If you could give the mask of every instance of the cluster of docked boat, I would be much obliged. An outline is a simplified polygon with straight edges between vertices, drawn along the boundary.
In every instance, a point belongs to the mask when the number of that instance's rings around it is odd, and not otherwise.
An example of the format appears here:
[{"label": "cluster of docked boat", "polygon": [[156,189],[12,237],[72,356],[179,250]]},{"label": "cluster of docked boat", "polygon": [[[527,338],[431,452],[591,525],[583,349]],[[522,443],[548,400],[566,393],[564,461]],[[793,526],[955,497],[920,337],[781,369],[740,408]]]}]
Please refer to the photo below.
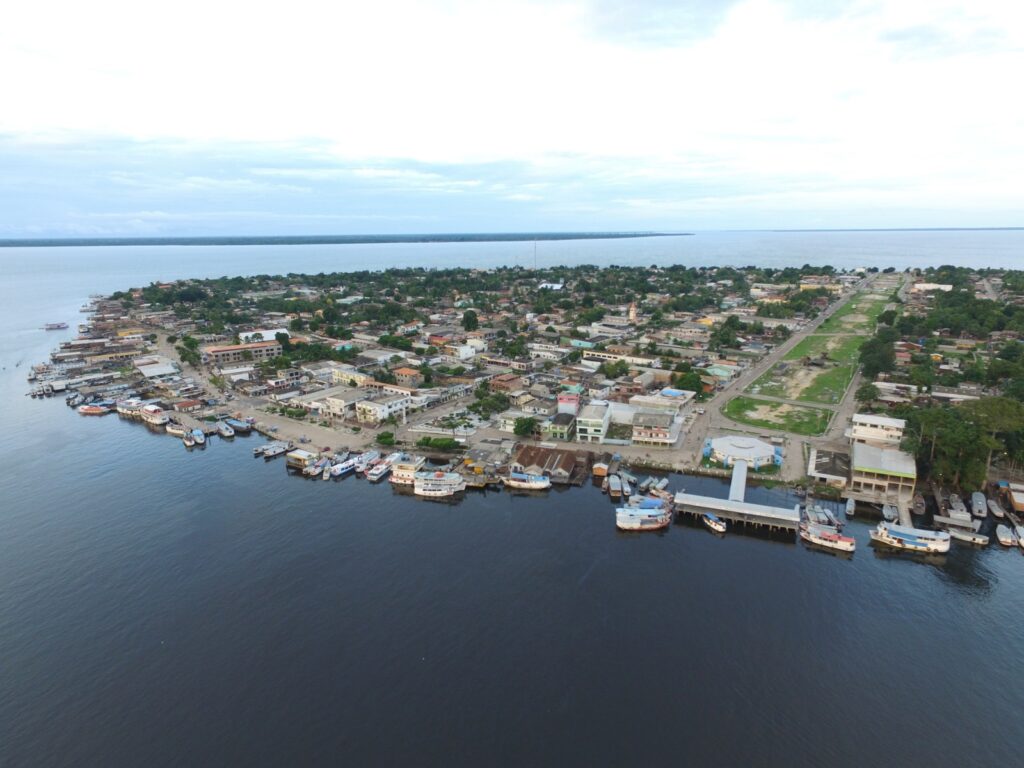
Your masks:
[{"label": "cluster of docked boat", "polygon": [[300,449],[293,450],[291,444],[272,443],[254,449],[254,455],[269,458],[287,453],[288,465],[306,476],[325,480],[338,479],[351,475],[364,478],[371,482],[380,482],[386,478],[395,486],[411,486],[414,494],[428,498],[451,498],[465,491],[466,487],[465,477],[448,467],[437,469],[427,469],[425,457],[412,455],[402,452],[395,452],[385,456],[373,449],[358,453],[343,452],[321,455]]},{"label": "cluster of docked boat", "polygon": [[629,499],[634,492],[645,493],[660,498],[672,498],[666,491],[668,484],[668,478],[656,479],[652,475],[641,481],[637,477],[626,471],[620,471],[606,475],[601,486],[602,492],[606,492],[613,500],[623,498]]},{"label": "cluster of docked boat", "polygon": [[[854,552],[856,548],[856,539],[842,534],[844,523],[838,516],[825,506],[813,502],[809,500],[805,507],[799,527],[799,538],[812,545],[843,552]],[[851,504],[846,507],[852,513]]]}]

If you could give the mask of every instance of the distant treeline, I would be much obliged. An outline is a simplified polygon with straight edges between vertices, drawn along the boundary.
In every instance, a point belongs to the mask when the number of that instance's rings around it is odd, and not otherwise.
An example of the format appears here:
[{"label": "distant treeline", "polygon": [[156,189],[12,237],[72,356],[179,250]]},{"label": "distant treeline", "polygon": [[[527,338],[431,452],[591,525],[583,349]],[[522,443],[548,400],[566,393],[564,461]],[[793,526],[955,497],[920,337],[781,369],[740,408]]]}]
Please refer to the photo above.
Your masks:
[{"label": "distant treeline", "polygon": [[0,247],[109,246],[194,245],[284,245],[409,243],[542,241],[686,236],[693,233],[627,232],[538,232],[534,233],[452,233],[396,235],[323,235],[295,236],[235,236],[60,238],[0,239]]}]

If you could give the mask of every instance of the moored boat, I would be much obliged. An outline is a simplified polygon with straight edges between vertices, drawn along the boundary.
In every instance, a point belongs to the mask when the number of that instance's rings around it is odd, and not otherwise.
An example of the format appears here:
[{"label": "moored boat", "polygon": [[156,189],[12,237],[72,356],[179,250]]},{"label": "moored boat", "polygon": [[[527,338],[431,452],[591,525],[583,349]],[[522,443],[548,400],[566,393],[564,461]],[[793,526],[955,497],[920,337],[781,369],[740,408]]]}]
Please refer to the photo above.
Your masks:
[{"label": "moored boat", "polygon": [[357,458],[350,458],[340,462],[333,464],[330,471],[332,477],[342,477],[353,472],[357,463]]},{"label": "moored boat", "polygon": [[167,421],[166,428],[167,433],[173,436],[182,437],[191,431],[190,429],[175,421]]},{"label": "moored boat", "polygon": [[82,415],[103,415],[110,412],[110,408],[99,404],[82,404],[77,409],[78,413]]},{"label": "moored boat", "polygon": [[919,493],[914,495],[912,502],[912,510],[913,514],[920,516],[925,514],[927,509],[925,500],[923,495]]},{"label": "moored boat", "polygon": [[711,530],[718,533],[724,534],[727,529],[727,525],[726,521],[711,512],[707,512],[701,516],[702,522]]},{"label": "moored boat", "polygon": [[856,501],[852,498],[848,498],[846,504],[845,511],[846,517],[853,517],[855,513],[856,505]]},{"label": "moored boat", "polygon": [[407,456],[393,463],[392,466],[391,475],[389,479],[390,483],[397,485],[414,485],[415,477],[422,469],[426,461],[425,457],[419,456]]},{"label": "moored boat", "polygon": [[878,524],[877,528],[870,531],[870,536],[873,541],[898,549],[920,552],[935,553],[943,553],[948,552],[950,544],[950,535],[946,532],[921,529],[897,525],[883,521]]},{"label": "moored boat", "polygon": [[550,478],[546,476],[514,472],[510,472],[507,478],[503,478],[504,485],[510,488],[528,490],[541,490],[550,488],[551,484]]},{"label": "moored boat", "polygon": [[621,480],[618,475],[612,474],[607,477],[608,483],[608,490],[609,496],[613,499],[621,498],[623,489]]},{"label": "moored boat", "polygon": [[626,476],[622,476],[621,481],[621,492],[623,497],[627,498],[632,495],[632,488],[630,482]]},{"label": "moored boat", "polygon": [[227,418],[223,421],[233,429],[235,433],[242,434],[249,434],[252,429],[252,425],[245,421],[233,418]]},{"label": "moored boat", "polygon": [[671,511],[664,506],[657,508],[647,508],[636,506],[625,506],[616,509],[616,527],[621,530],[632,531],[657,530],[666,528],[670,525],[672,516]]},{"label": "moored boat", "polygon": [[67,329],[69,327],[67,322],[55,322],[53,323],[44,323],[43,329],[48,331],[59,330]]},{"label": "moored boat", "polygon": [[981,518],[986,518],[988,509],[987,500],[983,493],[976,491],[971,494],[971,512],[973,516]]},{"label": "moored boat", "polygon": [[223,438],[233,438],[235,434],[234,429],[229,425],[223,421],[219,421],[216,426],[219,435]]},{"label": "moored boat", "polygon": [[169,421],[169,417],[165,411],[158,405],[151,403],[144,406],[140,409],[139,413],[143,421],[152,426],[164,426]]},{"label": "moored boat", "polygon": [[195,446],[195,439],[190,429],[180,436],[185,447],[190,448]]},{"label": "moored boat", "polygon": [[805,523],[800,526],[799,534],[802,539],[812,544],[846,552],[854,552],[856,547],[856,541],[851,537],[842,535],[834,529],[810,523]]},{"label": "moored boat", "polygon": [[205,445],[206,441],[206,436],[202,429],[198,428],[194,428],[191,433],[194,439],[197,446]]},{"label": "moored boat", "polygon": [[996,499],[987,499],[987,505],[989,510],[993,516],[999,519],[1005,519],[1005,511]]},{"label": "moored boat", "polygon": [[987,546],[989,543],[989,537],[970,529],[954,526],[948,526],[944,529],[952,538],[965,543],[980,546]]},{"label": "moored boat", "polygon": [[392,468],[391,464],[385,460],[375,465],[366,471],[366,477],[369,482],[378,482],[382,480],[391,472]]},{"label": "moored boat", "polygon": [[370,466],[380,458],[379,452],[375,450],[370,450],[361,454],[356,461],[355,472],[357,475],[365,473],[370,467]]},{"label": "moored boat", "polygon": [[117,414],[132,417],[140,416],[140,412],[144,404],[143,401],[137,398],[129,398],[122,400],[118,400],[116,404]]},{"label": "moored boat", "polygon": [[1013,547],[1018,545],[1018,539],[1014,530],[1003,524],[996,525],[996,531],[995,531],[998,542],[1002,545],[1008,547]]},{"label": "moored boat", "polygon": [[882,517],[886,522],[895,523],[898,519],[898,511],[895,505],[884,504],[882,507]]},{"label": "moored boat", "polygon": [[460,474],[453,472],[436,471],[432,472],[416,472],[413,485],[415,495],[434,498],[450,497],[465,490],[466,486],[465,480]]}]

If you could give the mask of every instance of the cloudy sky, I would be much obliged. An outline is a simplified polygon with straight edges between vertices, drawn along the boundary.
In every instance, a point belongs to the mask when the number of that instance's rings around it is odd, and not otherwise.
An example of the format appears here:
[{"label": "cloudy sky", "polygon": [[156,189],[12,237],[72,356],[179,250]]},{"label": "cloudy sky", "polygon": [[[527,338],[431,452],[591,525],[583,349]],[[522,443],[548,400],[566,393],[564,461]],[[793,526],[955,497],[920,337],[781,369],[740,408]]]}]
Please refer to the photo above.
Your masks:
[{"label": "cloudy sky", "polygon": [[863,2],[658,0],[333,2],[66,2],[5,3],[0,23],[0,237],[38,236],[372,233],[569,230],[663,230],[1024,225],[1024,4],[1008,0]]}]

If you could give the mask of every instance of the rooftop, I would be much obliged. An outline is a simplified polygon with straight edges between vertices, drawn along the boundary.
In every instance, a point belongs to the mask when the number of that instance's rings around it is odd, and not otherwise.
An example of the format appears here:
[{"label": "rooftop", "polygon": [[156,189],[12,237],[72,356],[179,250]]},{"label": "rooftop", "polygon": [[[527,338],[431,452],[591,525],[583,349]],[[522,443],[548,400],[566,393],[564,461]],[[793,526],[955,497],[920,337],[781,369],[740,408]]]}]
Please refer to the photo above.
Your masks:
[{"label": "rooftop", "polygon": [[862,443],[855,443],[852,447],[852,464],[854,471],[871,472],[909,478],[917,478],[916,464],[913,456],[895,448],[885,448]]},{"label": "rooftop", "polygon": [[857,424],[882,427],[888,427],[902,429],[906,427],[906,421],[902,419],[888,417],[869,414],[862,414],[858,413],[853,415],[853,423]]}]

